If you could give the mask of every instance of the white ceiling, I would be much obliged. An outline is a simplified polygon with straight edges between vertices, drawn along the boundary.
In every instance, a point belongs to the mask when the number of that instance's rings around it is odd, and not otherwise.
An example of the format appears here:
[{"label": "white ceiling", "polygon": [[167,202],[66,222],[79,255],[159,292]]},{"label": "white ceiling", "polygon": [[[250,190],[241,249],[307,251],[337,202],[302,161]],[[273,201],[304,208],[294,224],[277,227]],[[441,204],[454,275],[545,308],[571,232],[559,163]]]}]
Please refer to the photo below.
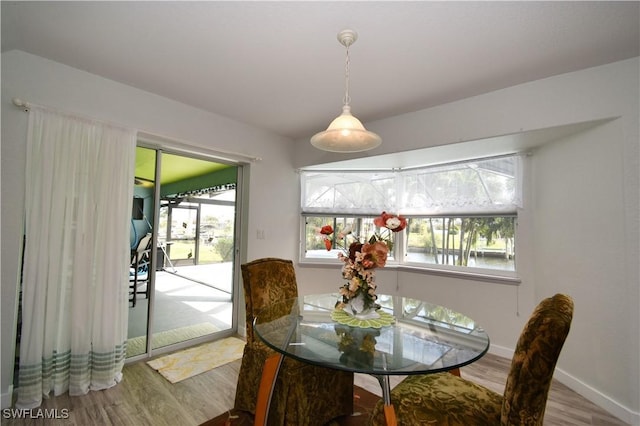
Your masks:
[{"label": "white ceiling", "polygon": [[421,109],[542,78],[637,56],[640,50],[640,2],[487,2],[372,2],[266,2],[14,2],[2,1],[2,51],[18,49],[293,138],[308,137],[324,128],[342,111],[345,51],[335,37],[344,28],[356,29],[360,37],[351,48],[351,102],[353,114],[365,122]]}]

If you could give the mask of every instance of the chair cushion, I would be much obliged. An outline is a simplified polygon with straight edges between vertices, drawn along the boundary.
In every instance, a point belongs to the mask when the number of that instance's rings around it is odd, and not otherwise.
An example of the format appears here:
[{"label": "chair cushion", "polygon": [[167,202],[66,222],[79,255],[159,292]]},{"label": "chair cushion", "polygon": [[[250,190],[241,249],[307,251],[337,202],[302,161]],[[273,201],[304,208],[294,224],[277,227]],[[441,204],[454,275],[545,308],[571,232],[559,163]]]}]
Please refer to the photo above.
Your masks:
[{"label": "chair cushion", "polygon": [[[391,393],[391,398],[399,424],[403,426],[418,425],[459,426],[482,425],[499,425],[502,405],[502,396],[484,387],[449,373],[438,373],[434,374],[409,376],[394,388]],[[381,399],[375,407],[371,419],[372,424],[382,426],[386,424],[384,414],[383,403]]]}]

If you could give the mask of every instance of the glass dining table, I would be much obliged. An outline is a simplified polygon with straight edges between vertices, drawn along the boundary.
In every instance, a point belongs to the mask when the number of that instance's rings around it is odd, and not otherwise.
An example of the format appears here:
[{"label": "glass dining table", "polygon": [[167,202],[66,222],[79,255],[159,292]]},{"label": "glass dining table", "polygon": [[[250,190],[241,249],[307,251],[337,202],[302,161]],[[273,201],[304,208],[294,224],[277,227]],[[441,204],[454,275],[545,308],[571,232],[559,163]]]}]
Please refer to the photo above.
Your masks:
[{"label": "glass dining table", "polygon": [[480,359],[489,349],[489,338],[486,332],[469,317],[446,307],[407,297],[382,295],[378,296],[380,320],[359,320],[334,307],[339,298],[337,292],[332,294],[310,295],[280,301],[259,312],[254,321],[254,330],[267,346],[275,350],[277,354],[266,360],[258,395],[255,424],[266,424],[271,396],[280,365],[285,355],[302,362],[330,368],[372,375],[378,379],[382,389],[385,417],[388,425],[396,425],[395,413],[390,397],[390,375],[428,374],[446,371],[459,374],[459,368]]}]

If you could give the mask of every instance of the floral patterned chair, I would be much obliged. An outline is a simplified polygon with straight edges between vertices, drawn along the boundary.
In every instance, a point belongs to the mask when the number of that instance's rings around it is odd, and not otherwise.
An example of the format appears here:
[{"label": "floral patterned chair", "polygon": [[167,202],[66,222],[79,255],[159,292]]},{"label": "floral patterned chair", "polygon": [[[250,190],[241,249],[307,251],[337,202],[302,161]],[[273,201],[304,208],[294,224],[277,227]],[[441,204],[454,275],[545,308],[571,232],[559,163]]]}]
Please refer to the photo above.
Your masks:
[{"label": "floral patterned chair", "polygon": [[[325,368],[307,364],[285,357],[277,377],[267,421],[270,426],[283,425],[322,425],[339,416],[353,414],[353,373]],[[266,346],[253,330],[253,322],[256,315],[261,309],[277,301],[298,296],[296,277],[292,261],[274,258],[263,258],[241,265],[246,307],[246,345],[244,351],[237,386],[234,409],[249,412],[255,414],[258,390],[265,360],[276,352]]]},{"label": "floral patterned chair", "polygon": [[[548,393],[558,357],[570,328],[573,314],[573,300],[565,295],[558,294],[542,301],[533,312],[518,340],[503,396],[484,387],[448,373],[409,376],[391,391],[391,397],[399,425],[458,425],[462,426],[477,425],[542,425]],[[382,401],[378,401],[370,420],[373,425],[385,425],[385,420]]]}]

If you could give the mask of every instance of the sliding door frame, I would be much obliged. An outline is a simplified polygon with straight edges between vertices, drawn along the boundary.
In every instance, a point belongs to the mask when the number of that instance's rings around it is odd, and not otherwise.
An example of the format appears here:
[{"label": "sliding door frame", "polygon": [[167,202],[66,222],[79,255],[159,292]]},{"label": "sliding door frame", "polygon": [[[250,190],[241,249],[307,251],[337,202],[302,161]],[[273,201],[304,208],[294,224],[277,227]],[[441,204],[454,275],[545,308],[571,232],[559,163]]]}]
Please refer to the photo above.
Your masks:
[{"label": "sliding door frame", "polygon": [[246,260],[246,253],[247,245],[245,228],[248,220],[248,213],[243,207],[248,199],[248,180],[250,163],[246,161],[222,158],[214,153],[202,148],[188,148],[154,140],[156,138],[139,135],[137,146],[154,150],[156,154],[155,163],[155,182],[153,194],[153,211],[152,246],[157,248],[160,216],[161,185],[160,180],[163,154],[170,154],[230,165],[236,167],[236,195],[235,200],[233,264],[231,301],[232,305],[232,323],[230,328],[216,333],[213,339],[211,334],[168,346],[152,349],[153,326],[154,316],[156,270],[155,266],[159,260],[157,250],[151,250],[151,259],[153,267],[149,272],[149,303],[147,313],[147,324],[146,353],[125,359],[127,363],[134,362],[164,353],[173,351],[209,341],[239,334],[244,335],[244,330],[238,330],[239,319],[239,315],[244,315],[244,306],[240,306],[242,288],[241,283],[240,265]]}]

